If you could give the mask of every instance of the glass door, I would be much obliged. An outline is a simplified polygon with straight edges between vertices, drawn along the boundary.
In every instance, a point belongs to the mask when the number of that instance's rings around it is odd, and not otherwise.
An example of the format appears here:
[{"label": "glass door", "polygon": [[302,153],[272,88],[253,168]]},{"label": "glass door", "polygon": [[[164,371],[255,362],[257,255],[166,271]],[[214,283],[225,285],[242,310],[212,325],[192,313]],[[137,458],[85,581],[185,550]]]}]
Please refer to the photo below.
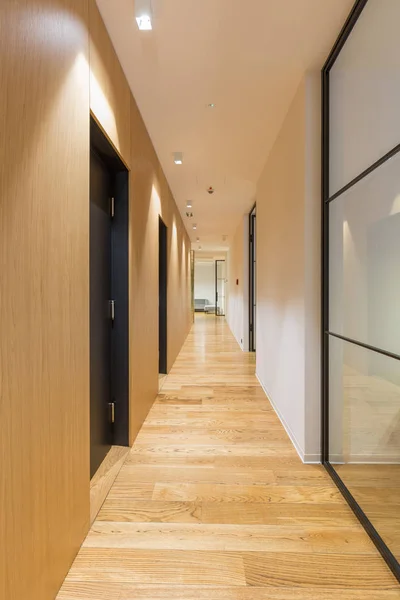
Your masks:
[{"label": "glass door", "polygon": [[225,260],[215,260],[216,272],[216,307],[215,314],[218,316],[225,316],[225,300],[226,278],[226,264]]},{"label": "glass door", "polygon": [[400,578],[400,368],[400,46],[397,29],[400,18],[400,1],[363,0],[356,3],[349,19],[323,70],[323,132],[324,148],[323,171],[323,272],[323,416],[323,462],[396,576]]}]

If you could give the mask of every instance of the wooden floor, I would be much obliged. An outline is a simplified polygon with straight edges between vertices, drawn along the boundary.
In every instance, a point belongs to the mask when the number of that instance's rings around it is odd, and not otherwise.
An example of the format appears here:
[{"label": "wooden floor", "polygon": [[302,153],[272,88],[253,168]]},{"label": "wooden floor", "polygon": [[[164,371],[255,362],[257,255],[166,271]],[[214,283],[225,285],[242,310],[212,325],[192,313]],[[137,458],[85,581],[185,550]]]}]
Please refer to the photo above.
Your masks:
[{"label": "wooden floor", "polygon": [[197,315],[195,324],[103,506],[58,596],[59,600],[339,600],[400,600],[400,590],[396,581],[323,468],[317,465],[307,466],[302,464],[255,377],[254,355],[242,353],[223,319],[212,316]]}]

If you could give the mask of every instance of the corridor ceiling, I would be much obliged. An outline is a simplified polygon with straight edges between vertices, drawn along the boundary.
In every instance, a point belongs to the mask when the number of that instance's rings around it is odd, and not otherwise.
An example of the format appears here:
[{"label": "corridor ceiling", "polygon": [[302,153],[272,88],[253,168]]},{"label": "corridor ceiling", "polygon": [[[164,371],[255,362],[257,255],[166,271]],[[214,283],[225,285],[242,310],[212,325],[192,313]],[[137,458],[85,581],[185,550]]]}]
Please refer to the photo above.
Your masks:
[{"label": "corridor ceiling", "polygon": [[[244,213],[249,210],[255,199],[256,184],[304,72],[309,69],[320,69],[353,4],[353,0],[151,0],[153,31],[139,31],[135,18],[135,0],[96,0],[144,120],[192,241],[199,237],[203,249],[223,249],[227,247]],[[193,219],[186,218],[186,202],[192,200]],[[174,164],[174,152],[183,152],[183,165]],[[216,192],[211,195],[206,191],[211,185]]]}]

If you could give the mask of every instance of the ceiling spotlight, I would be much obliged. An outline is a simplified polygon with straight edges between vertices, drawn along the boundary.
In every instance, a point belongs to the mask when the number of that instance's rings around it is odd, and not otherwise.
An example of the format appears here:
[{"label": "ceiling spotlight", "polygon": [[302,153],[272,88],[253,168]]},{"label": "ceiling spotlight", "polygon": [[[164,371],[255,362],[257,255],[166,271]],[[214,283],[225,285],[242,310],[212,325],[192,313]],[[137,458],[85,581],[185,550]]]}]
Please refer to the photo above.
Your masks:
[{"label": "ceiling spotlight", "polygon": [[191,212],[186,212],[186,216],[189,218],[192,218],[193,217],[193,213]]},{"label": "ceiling spotlight", "polygon": [[193,224],[193,230],[196,230],[197,228],[197,224]]},{"label": "ceiling spotlight", "polygon": [[200,240],[199,236],[198,238],[197,236],[196,241],[199,242]]},{"label": "ceiling spotlight", "polygon": [[183,163],[183,156],[182,152],[174,152],[174,163],[177,165],[182,165]]},{"label": "ceiling spotlight", "polygon": [[202,248],[201,244],[200,246],[199,244],[198,249],[201,250]]},{"label": "ceiling spotlight", "polygon": [[215,108],[216,104],[215,106],[215,103],[209,103],[207,106],[212,109]]},{"label": "ceiling spotlight", "polygon": [[152,30],[152,26],[151,19],[149,15],[144,15],[136,18],[137,23],[140,31],[150,31]]},{"label": "ceiling spotlight", "polygon": [[151,0],[135,0],[135,15],[136,21],[138,25],[139,30],[144,31],[148,31],[152,30],[151,11]]},{"label": "ceiling spotlight", "polygon": [[187,208],[191,209],[192,207],[192,202],[190,201],[188,201],[186,205]]}]

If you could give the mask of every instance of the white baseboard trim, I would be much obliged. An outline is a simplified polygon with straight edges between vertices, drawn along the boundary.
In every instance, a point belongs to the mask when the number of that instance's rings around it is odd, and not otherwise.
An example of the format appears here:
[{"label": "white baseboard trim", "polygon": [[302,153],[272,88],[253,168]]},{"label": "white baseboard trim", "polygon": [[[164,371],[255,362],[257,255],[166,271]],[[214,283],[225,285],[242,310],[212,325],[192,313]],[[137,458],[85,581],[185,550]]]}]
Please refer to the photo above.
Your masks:
[{"label": "white baseboard trim", "polygon": [[294,434],[282,415],[273,401],[266,387],[261,380],[256,372],[256,377],[260,384],[268,400],[272,406],[277,415],[281,422],[286,432],[298,454],[301,460],[305,464],[321,464],[320,456],[315,454],[305,454],[303,450],[297,440]]},{"label": "white baseboard trim", "polygon": [[241,339],[238,339],[231,326],[227,318],[226,317],[226,322],[228,326],[230,331],[238,344],[242,352],[247,352],[249,351],[244,348],[244,343],[239,340]]},{"label": "white baseboard trim", "polygon": [[304,457],[303,462],[306,464],[321,464],[321,461],[320,454],[304,454]]}]

